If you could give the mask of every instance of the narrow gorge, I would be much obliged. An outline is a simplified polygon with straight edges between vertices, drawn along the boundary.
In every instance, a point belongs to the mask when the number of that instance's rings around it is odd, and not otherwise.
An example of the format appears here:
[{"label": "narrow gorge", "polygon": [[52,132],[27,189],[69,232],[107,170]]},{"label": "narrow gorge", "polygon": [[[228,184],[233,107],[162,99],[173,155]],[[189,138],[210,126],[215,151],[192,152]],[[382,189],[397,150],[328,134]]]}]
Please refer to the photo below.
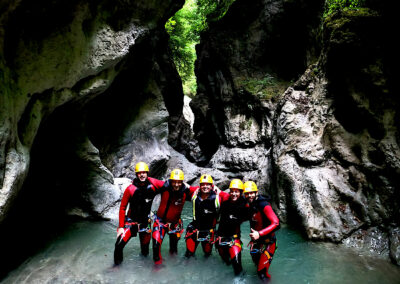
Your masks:
[{"label": "narrow gorge", "polygon": [[[182,87],[182,83],[171,55],[165,24],[184,4],[184,0],[100,0],[96,1],[66,0],[17,1],[0,0],[0,238],[2,277],[40,249],[63,229],[66,218],[115,221],[124,189],[134,176],[134,164],[141,160],[149,164],[151,177],[166,179],[173,168],[182,168],[188,184],[197,184],[201,173],[210,173],[221,190],[227,188],[232,178],[255,181],[260,189],[272,198],[272,205],[282,223],[294,228],[308,240],[330,242],[364,251],[400,266],[400,174],[399,97],[395,95],[394,77],[397,52],[393,39],[387,35],[395,21],[393,1],[367,0],[365,8],[344,10],[324,16],[325,0],[235,0],[222,19],[210,23],[196,47],[197,59],[195,65],[197,92],[188,105]],[[14,254],[17,246],[22,253]]]}]

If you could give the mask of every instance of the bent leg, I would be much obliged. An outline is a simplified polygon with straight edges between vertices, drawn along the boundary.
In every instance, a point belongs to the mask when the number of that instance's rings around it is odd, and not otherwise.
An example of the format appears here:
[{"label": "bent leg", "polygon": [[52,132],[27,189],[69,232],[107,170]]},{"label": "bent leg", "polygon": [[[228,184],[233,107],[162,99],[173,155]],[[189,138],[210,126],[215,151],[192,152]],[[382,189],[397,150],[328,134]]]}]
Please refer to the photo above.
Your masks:
[{"label": "bent leg", "polygon": [[270,265],[272,261],[272,256],[274,255],[276,247],[276,243],[275,242],[273,243],[268,245],[264,252],[261,254],[257,269],[257,272],[260,278],[262,279],[271,277],[269,273],[268,272]]},{"label": "bent leg", "polygon": [[254,244],[250,252],[251,257],[254,264],[257,265],[258,265],[261,253],[260,249],[261,249],[259,245],[258,244]]},{"label": "bent leg", "polygon": [[123,249],[131,237],[132,236],[130,228],[125,228],[123,234],[122,234],[118,236],[115,244],[114,255],[114,264],[117,265],[121,264],[123,260]]},{"label": "bent leg", "polygon": [[213,247],[212,243],[208,242],[202,242],[202,246],[204,253],[206,257],[210,256],[212,252],[212,247]]},{"label": "bent leg", "polygon": [[186,230],[186,236],[185,234],[186,244],[186,248],[185,257],[189,257],[193,256],[195,252],[198,245],[197,237],[195,232],[197,231],[192,224],[189,224]]},{"label": "bent leg", "polygon": [[198,246],[198,242],[193,239],[195,238],[190,237],[186,239],[186,250],[185,257],[190,257],[194,255],[197,247]]},{"label": "bent leg", "polygon": [[217,246],[217,249],[220,256],[224,262],[224,263],[229,264],[230,264],[230,262],[229,251],[227,247],[223,246]]},{"label": "bent leg", "polygon": [[237,275],[241,273],[243,269],[242,270],[241,257],[241,243],[240,239],[235,239],[235,241],[234,245],[229,248],[229,253],[231,260],[232,265],[234,270],[235,275]]},{"label": "bent leg", "polygon": [[151,233],[145,232],[140,232],[139,234],[141,250],[141,254],[144,256],[147,256],[149,253],[149,248],[151,237]]},{"label": "bent leg", "polygon": [[178,252],[178,242],[180,238],[178,238],[177,234],[171,234],[169,235],[170,247],[170,253],[173,254]]},{"label": "bent leg", "polygon": [[153,259],[156,264],[161,264],[162,262],[161,249],[161,247],[165,233],[164,227],[159,224],[160,223],[155,223],[153,229],[152,239],[153,245]]}]

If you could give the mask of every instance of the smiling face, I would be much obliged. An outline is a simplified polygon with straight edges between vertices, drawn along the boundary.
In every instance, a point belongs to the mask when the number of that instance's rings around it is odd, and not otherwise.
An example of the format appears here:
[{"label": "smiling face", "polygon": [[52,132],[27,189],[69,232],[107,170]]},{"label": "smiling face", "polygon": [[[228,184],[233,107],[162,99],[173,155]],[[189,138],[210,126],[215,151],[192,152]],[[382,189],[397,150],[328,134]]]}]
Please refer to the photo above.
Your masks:
[{"label": "smiling face", "polygon": [[241,194],[241,191],[239,189],[235,188],[231,188],[230,191],[230,200],[233,201],[237,201],[239,198]]},{"label": "smiling face", "polygon": [[201,193],[205,194],[209,194],[212,189],[212,184],[210,183],[201,183],[200,185],[200,189]]},{"label": "smiling face", "polygon": [[137,178],[141,181],[139,182],[145,182],[148,176],[148,173],[144,171],[140,172],[137,172],[136,174]]},{"label": "smiling face", "polygon": [[252,203],[254,201],[257,194],[257,192],[251,192],[243,194],[245,195],[245,197],[249,203]]},{"label": "smiling face", "polygon": [[183,183],[183,181],[179,180],[171,180],[171,186],[173,190],[174,191],[178,191],[182,185]]}]

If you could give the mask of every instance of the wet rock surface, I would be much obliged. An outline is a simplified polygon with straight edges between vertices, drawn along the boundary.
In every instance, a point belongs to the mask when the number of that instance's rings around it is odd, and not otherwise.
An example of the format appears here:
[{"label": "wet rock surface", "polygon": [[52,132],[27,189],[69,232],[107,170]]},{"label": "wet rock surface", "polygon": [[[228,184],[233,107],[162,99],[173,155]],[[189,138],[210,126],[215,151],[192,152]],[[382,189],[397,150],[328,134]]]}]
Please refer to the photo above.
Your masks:
[{"label": "wet rock surface", "polygon": [[[66,116],[79,114],[83,120],[86,105],[113,85],[115,79],[125,72],[132,58],[131,53],[140,58],[140,48],[135,48],[139,43],[148,42],[149,52],[161,58],[166,52],[165,32],[156,31],[183,3],[179,1],[163,1],[159,3],[144,1],[123,2],[113,3],[106,0],[95,4],[78,1],[67,2],[41,1],[40,5],[33,4],[28,1],[2,1],[0,57],[2,83],[0,101],[1,108],[0,179],[1,190],[0,201],[0,221],[5,217],[28,174],[31,149],[40,128],[50,115],[61,106],[71,103],[70,111],[65,111]],[[144,69],[155,68],[153,74],[161,82],[166,79],[162,72],[169,68],[175,70],[166,59],[156,61],[155,65],[145,65]],[[102,183],[112,185],[112,177],[107,169],[97,165],[97,175],[109,176]],[[162,116],[165,121],[168,115],[165,107],[158,106],[156,111],[164,108]],[[138,90],[146,88],[147,80],[134,89]],[[166,137],[168,123],[164,123],[162,131]],[[182,92],[174,92],[171,96],[182,96]],[[152,92],[142,92],[142,98]],[[95,181],[93,187],[101,186]],[[130,93],[127,87],[123,93]],[[165,95],[158,91],[158,97]],[[125,100],[121,99],[120,103],[124,104]],[[97,157],[100,164],[99,151]],[[155,123],[160,123],[160,117]]]},{"label": "wet rock surface", "polygon": [[[0,224],[4,221],[4,230],[12,231],[25,212],[34,212],[30,218],[40,219],[52,212],[52,216],[39,224],[32,224],[25,229],[47,232],[61,223],[58,218],[66,214],[89,218],[115,218],[123,192],[134,176],[134,164],[142,159],[150,165],[150,176],[165,180],[173,168],[183,168],[188,183],[197,185],[200,174],[209,173],[221,189],[225,189],[233,177],[256,181],[261,192],[270,194],[281,221],[297,225],[310,239],[331,241],[382,255],[399,264],[399,184],[400,166],[398,98],[394,95],[394,67],[390,40],[382,35],[391,23],[386,20],[389,8],[379,5],[377,10],[365,9],[334,14],[326,19],[318,35],[323,1],[286,1],[278,0],[236,1],[221,21],[211,24],[197,48],[196,74],[198,79],[198,94],[189,104],[193,111],[193,117],[184,101],[180,78],[170,57],[164,23],[184,1],[102,1],[97,5],[79,1],[62,2],[44,1],[39,5],[21,1],[3,1],[0,5],[0,81],[5,83],[0,87]],[[2,236],[1,243],[8,244],[9,238]],[[21,235],[15,242],[24,242]]]},{"label": "wet rock surface", "polygon": [[[273,42],[274,58],[278,58],[282,54],[274,48],[286,49],[278,44],[296,37],[284,31],[285,27],[269,26],[280,19],[293,2],[257,1],[257,11],[245,7],[244,1],[236,1],[223,20],[211,27],[210,31],[204,34],[198,50],[197,74],[199,83],[198,94],[191,104],[196,117],[194,128],[200,147],[207,149],[206,155],[213,166],[224,171],[234,171],[245,177],[244,172],[252,170],[255,174],[244,178],[253,178],[272,196],[281,220],[297,225],[312,239],[342,242],[354,247],[369,248],[379,254],[388,255],[391,223],[399,218],[398,178],[399,174],[398,103],[393,91],[393,66],[389,58],[393,53],[387,38],[381,32],[389,27],[390,20],[383,20],[389,8],[379,5],[377,10],[364,9],[333,14],[325,20],[322,30],[321,47],[304,39],[313,35],[312,14],[308,22],[296,22],[308,27],[308,34],[302,34],[303,41],[312,52],[299,56],[310,66],[296,65],[296,60],[280,61],[303,74],[290,83],[286,83],[288,88],[276,96],[269,97],[270,88],[264,86],[270,83],[278,86],[288,75],[274,67],[274,60],[268,59],[262,64],[263,52],[269,49],[256,49],[259,43],[267,44],[277,30],[289,38]],[[238,27],[229,20],[241,18],[251,24]],[[261,23],[266,25],[269,35],[254,32]],[[394,251],[390,257],[397,263],[396,256]],[[246,49],[250,44],[255,48]],[[263,156],[267,162],[262,164]],[[279,80],[271,81],[271,77]]]},{"label": "wet rock surface", "polygon": [[392,261],[398,265],[400,265],[400,228],[396,227],[398,228],[391,228],[389,237],[390,255]]},{"label": "wet rock surface", "polygon": [[[169,117],[180,116],[182,112],[183,96],[178,75],[168,53],[164,22],[183,5],[183,1],[101,1],[95,4],[81,1],[43,1],[37,3],[26,1],[2,1],[0,5],[0,74],[1,80],[0,99],[0,224],[3,231],[14,231],[26,215],[39,222],[30,222],[24,226],[27,231],[38,233],[30,239],[39,246],[61,228],[66,213],[89,218],[101,218],[114,216],[122,194],[113,178],[126,175],[133,163],[130,159],[148,158],[143,152],[154,154],[150,164],[155,165],[169,156],[166,147]],[[20,247],[24,254],[16,255],[11,252],[10,243],[24,243],[22,235],[14,236],[2,235],[0,241],[5,257],[1,258],[2,273],[37,247]],[[173,104],[168,100],[177,101],[176,97],[181,98],[182,102]],[[131,139],[137,139],[137,144],[129,145]],[[107,154],[121,155],[117,158],[110,158]],[[123,159],[119,168],[114,162]],[[148,134],[141,130],[151,128]],[[154,174],[161,176],[162,172]]]}]

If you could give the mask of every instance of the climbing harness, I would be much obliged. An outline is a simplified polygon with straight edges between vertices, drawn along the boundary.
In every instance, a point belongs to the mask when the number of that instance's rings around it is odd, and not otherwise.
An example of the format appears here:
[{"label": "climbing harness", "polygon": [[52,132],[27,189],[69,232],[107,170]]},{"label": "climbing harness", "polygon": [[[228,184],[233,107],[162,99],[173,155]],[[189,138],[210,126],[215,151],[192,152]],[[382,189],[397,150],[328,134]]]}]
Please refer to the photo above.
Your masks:
[{"label": "climbing harness", "polygon": [[[258,248],[254,248],[255,243],[252,241],[249,242],[247,246],[248,248],[250,244],[250,254],[264,254],[266,255],[269,262],[273,261],[272,260],[272,257],[268,251],[267,249],[268,245],[275,243],[276,243],[276,238],[274,235],[272,238],[268,238],[260,242],[257,242],[258,246],[259,245],[261,246]],[[275,249],[276,250],[277,246]]]},{"label": "climbing harness", "polygon": [[238,237],[238,235],[234,235],[231,237],[217,237],[215,241],[213,242],[216,243],[217,241],[218,245],[219,246],[226,246],[233,247],[231,246],[235,245],[235,239],[239,238]]},{"label": "climbing harness", "polygon": [[[176,234],[179,239],[184,230],[183,225],[183,223],[181,219],[179,219],[178,223],[174,224],[175,223],[165,223],[167,224],[162,223],[160,218],[155,215],[154,216],[154,229],[155,231],[159,230],[166,229],[168,234],[170,235],[172,234]],[[161,234],[160,236],[162,240],[163,238],[163,234]]]},{"label": "climbing harness", "polygon": [[149,217],[147,224],[147,226],[145,226],[142,224],[137,222],[133,222],[130,218],[126,218],[126,221],[124,227],[127,228],[131,228],[135,226],[137,226],[137,232],[141,233],[142,232],[151,233],[151,220]]},{"label": "climbing harness", "polygon": [[[184,232],[183,223],[181,219],[179,219],[178,223],[174,224],[170,223],[166,224],[168,225],[168,234],[176,234],[179,239],[181,235]],[[174,228],[171,228],[172,227]]]},{"label": "climbing harness", "polygon": [[209,242],[213,244],[214,243],[213,238],[214,240],[214,229],[206,230],[202,230],[194,229],[194,230],[190,232],[188,230],[185,237],[186,239],[188,238],[192,238],[196,241],[201,242]]}]

